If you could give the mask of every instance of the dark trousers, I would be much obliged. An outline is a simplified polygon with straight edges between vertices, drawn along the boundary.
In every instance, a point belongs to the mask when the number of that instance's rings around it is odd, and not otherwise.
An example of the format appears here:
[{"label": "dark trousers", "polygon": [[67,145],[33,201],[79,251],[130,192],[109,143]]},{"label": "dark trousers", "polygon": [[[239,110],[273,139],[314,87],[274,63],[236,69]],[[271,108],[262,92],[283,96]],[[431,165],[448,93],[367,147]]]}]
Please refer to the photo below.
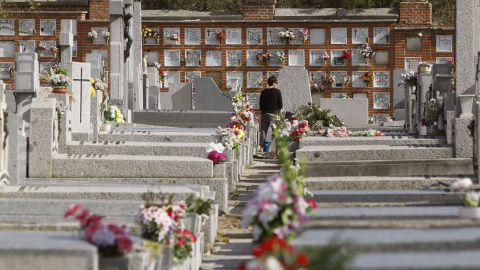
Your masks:
[{"label": "dark trousers", "polygon": [[263,148],[265,145],[265,141],[270,124],[271,120],[270,115],[266,114],[262,114],[261,117],[261,129],[260,142],[260,146]]}]

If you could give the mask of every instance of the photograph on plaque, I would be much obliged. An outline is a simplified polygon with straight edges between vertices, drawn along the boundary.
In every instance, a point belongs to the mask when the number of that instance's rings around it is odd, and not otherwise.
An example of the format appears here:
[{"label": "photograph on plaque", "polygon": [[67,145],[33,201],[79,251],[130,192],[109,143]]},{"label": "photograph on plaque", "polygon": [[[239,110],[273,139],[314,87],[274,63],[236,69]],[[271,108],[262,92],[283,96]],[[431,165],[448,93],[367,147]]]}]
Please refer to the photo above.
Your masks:
[{"label": "photograph on plaque", "polygon": [[289,50],[288,53],[289,66],[305,66],[305,63],[304,50]]},{"label": "photograph on plaque", "polygon": [[359,28],[352,28],[352,44],[363,44],[368,43],[368,27],[363,27]]},{"label": "photograph on plaque", "polygon": [[227,28],[226,31],[226,44],[242,44],[242,29],[240,28]]},{"label": "photograph on plaque", "polygon": [[406,37],[405,38],[405,51],[408,52],[421,52],[422,48],[422,41],[421,37],[417,36],[408,36]]},{"label": "photograph on plaque", "polygon": [[452,59],[452,57],[437,57],[436,59],[436,63],[439,64],[448,64]]},{"label": "photograph on plaque", "polygon": [[263,73],[261,72],[247,72],[247,88],[262,88],[263,86]]},{"label": "photograph on plaque", "polygon": [[55,35],[56,25],[56,19],[41,19],[40,22],[40,35]]},{"label": "photograph on plaque", "polygon": [[260,66],[260,62],[258,58],[258,55],[263,53],[263,50],[247,50],[246,53],[247,51],[246,57],[247,55],[247,66]]},{"label": "photograph on plaque", "polygon": [[263,43],[263,29],[261,28],[247,28],[246,32],[247,36],[247,44],[250,45],[258,45]]},{"label": "photograph on plaque", "polygon": [[351,52],[351,56],[352,66],[369,66],[369,58],[364,57],[360,52],[361,52],[361,49],[352,49]]},{"label": "photograph on plaque", "polygon": [[386,27],[375,27],[373,28],[374,42],[372,43],[377,44],[389,44],[390,42],[390,28]]},{"label": "photograph on plaque", "polygon": [[331,50],[330,58],[331,60],[331,65],[337,66],[341,66],[345,65],[345,59],[341,56],[343,56],[343,50]]},{"label": "photograph on plaque", "polygon": [[77,57],[77,41],[75,41],[73,42],[72,53],[72,57]]},{"label": "photograph on plaque", "polygon": [[272,66],[282,66],[282,62],[278,56],[278,54],[283,52],[283,50],[279,50],[269,49],[268,51],[271,55],[271,59],[269,61],[269,65]]},{"label": "photograph on plaque", "polygon": [[378,93],[373,93],[373,108],[376,109],[387,109],[389,108],[390,100],[390,93],[386,92],[376,92]]},{"label": "photograph on plaque", "polygon": [[405,70],[410,71],[417,71],[418,69],[418,64],[421,60],[421,58],[413,57],[406,57],[405,60]]},{"label": "photograph on plaque", "polygon": [[148,28],[152,30],[152,36],[146,38],[142,38],[144,46],[145,45],[155,45],[157,44],[156,39],[153,35],[156,33],[159,33],[159,28]]},{"label": "photograph on plaque", "polygon": [[268,71],[267,74],[267,79],[272,76],[275,76],[277,79],[278,81],[280,73],[279,71]]},{"label": "photograph on plaque", "polygon": [[1,62],[0,65],[0,79],[10,79],[11,77],[10,71],[10,67],[16,68],[15,67],[15,63],[13,62]]},{"label": "photograph on plaque", "polygon": [[24,35],[22,36],[30,35],[34,35],[35,25],[35,19],[20,19],[19,22],[19,35]]},{"label": "photograph on plaque", "polygon": [[13,57],[15,56],[14,41],[0,41],[0,57]]},{"label": "photograph on plaque", "polygon": [[390,87],[390,72],[388,71],[374,71],[374,87],[383,88]]},{"label": "photograph on plaque", "polygon": [[310,50],[309,51],[309,65],[312,66],[324,66],[324,62],[322,58],[320,57],[324,54],[325,50],[322,50],[312,49]]},{"label": "photograph on plaque", "polygon": [[185,50],[185,58],[186,60],[185,65],[188,66],[200,66],[201,64],[201,50]]},{"label": "photograph on plaque", "polygon": [[347,28],[331,28],[331,44],[347,44],[347,32],[348,34]]},{"label": "photograph on plaque", "polygon": [[367,84],[359,77],[362,75],[366,73],[368,71],[353,71],[352,74],[352,87],[363,88],[367,87]]},{"label": "photograph on plaque", "polygon": [[279,34],[282,30],[282,28],[267,28],[267,45],[278,45],[283,44],[283,40],[281,38]]},{"label": "photograph on plaque", "polygon": [[185,44],[188,45],[197,45],[201,44],[201,29],[199,28],[186,28],[185,31]]},{"label": "photograph on plaque", "polygon": [[242,51],[240,50],[227,50],[227,66],[241,66],[242,64]]},{"label": "photograph on plaque", "polygon": [[[40,50],[39,57],[55,57],[55,53],[49,50]],[[49,41],[39,41],[39,45],[44,43],[46,48],[56,47],[56,43],[57,42],[48,40]]]},{"label": "photograph on plaque", "polygon": [[159,63],[159,51],[151,50],[146,50],[145,52],[144,50],[144,55],[145,55],[147,60],[147,64],[150,66],[154,66],[156,64],[154,63]]},{"label": "photograph on plaque", "polygon": [[346,86],[343,84],[343,77],[346,76],[347,76],[347,72],[339,71],[332,71],[331,74],[333,74],[335,77],[335,82],[331,85],[335,88],[339,88],[344,87]]},{"label": "photograph on plaque", "polygon": [[206,66],[222,66],[222,51],[220,50],[206,50]]},{"label": "photograph on plaque", "polygon": [[15,34],[14,29],[14,20],[12,19],[4,19],[0,20],[0,35],[13,35]]},{"label": "photograph on plaque", "polygon": [[310,39],[309,43],[312,45],[317,44],[325,44],[326,41],[325,28],[310,28]]},{"label": "photograph on plaque", "polygon": [[331,96],[331,98],[348,98],[348,97],[347,93],[332,93]]},{"label": "photograph on plaque", "polygon": [[239,86],[242,87],[243,87],[243,72],[237,71],[227,71],[226,74],[226,86],[227,88],[231,88],[231,78],[239,78]]},{"label": "photograph on plaque", "polygon": [[102,35],[103,32],[108,32],[108,28],[101,28],[95,27],[91,29],[96,31],[94,32],[97,32],[97,37],[92,39],[92,43],[95,44],[105,44],[107,43],[105,38]]},{"label": "photograph on plaque", "polygon": [[186,71],[185,74],[185,81],[188,82],[192,82],[192,83],[194,82],[196,78],[200,78],[201,76],[201,71]]},{"label": "photograph on plaque", "polygon": [[388,66],[390,63],[389,54],[389,50],[375,50],[374,63],[374,65],[381,65]]},{"label": "photograph on plaque", "polygon": [[326,72],[322,71],[310,71],[309,74],[309,80],[311,84],[317,84],[322,83],[325,76],[326,76]]},{"label": "photograph on plaque", "polygon": [[437,35],[436,38],[436,51],[439,52],[452,52],[452,43],[453,39],[452,35]]},{"label": "photograph on plaque", "polygon": [[35,53],[35,41],[31,40],[20,40],[19,43],[19,52],[22,53]]},{"label": "photograph on plaque", "polygon": [[164,44],[169,45],[179,45],[180,43],[180,28],[164,28],[163,32],[164,36]]},{"label": "photograph on plaque", "polygon": [[375,123],[379,123],[388,122],[388,120],[390,116],[389,114],[373,114],[373,122]]},{"label": "photograph on plaque", "polygon": [[178,71],[167,71],[169,72],[164,72],[166,73],[165,76],[166,76],[164,80],[165,87],[169,88],[168,87],[170,83],[180,83],[180,72]]},{"label": "photograph on plaque", "polygon": [[[178,50],[165,50],[164,53],[164,60],[165,66],[180,66],[180,51]],[[147,59],[148,61],[148,58]]]},{"label": "photograph on plaque", "polygon": [[205,44],[211,44],[215,45],[220,44],[220,40],[216,39],[216,31],[219,29],[217,28],[206,28],[205,31]]}]

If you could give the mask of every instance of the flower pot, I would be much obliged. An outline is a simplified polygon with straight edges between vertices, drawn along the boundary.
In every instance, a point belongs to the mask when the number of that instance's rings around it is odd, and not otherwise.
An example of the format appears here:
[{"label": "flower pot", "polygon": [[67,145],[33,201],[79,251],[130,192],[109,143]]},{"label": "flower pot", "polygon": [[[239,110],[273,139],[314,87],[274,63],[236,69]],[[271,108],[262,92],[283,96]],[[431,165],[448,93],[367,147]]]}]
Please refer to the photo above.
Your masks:
[{"label": "flower pot", "polygon": [[288,44],[286,45],[290,44],[291,40],[289,39],[285,39],[285,44]]},{"label": "flower pot", "polygon": [[269,61],[271,60],[266,60],[267,67],[268,65],[269,67]]},{"label": "flower pot", "polygon": [[325,67],[327,65],[328,59],[323,59],[323,63]]},{"label": "flower pot", "polygon": [[53,86],[52,93],[68,93],[68,89],[64,87],[58,86]]},{"label": "flower pot", "polygon": [[101,131],[110,131],[111,129],[111,124],[109,123],[103,123],[101,126]]},{"label": "flower pot", "polygon": [[476,95],[458,95],[460,99],[461,105],[462,113],[460,116],[460,118],[471,118],[473,117],[472,110],[473,103],[475,96]]},{"label": "flower pot", "polygon": [[238,66],[242,66],[242,60],[240,59],[238,59]]},{"label": "flower pot", "polygon": [[478,207],[460,207],[459,210],[459,218],[472,219],[480,219],[480,208]]},{"label": "flower pot", "polygon": [[10,77],[13,78],[14,76],[14,72],[10,72]]},{"label": "flower pot", "polygon": [[157,46],[159,43],[160,45],[160,38],[156,37],[158,38],[155,38]]},{"label": "flower pot", "polygon": [[148,39],[147,37],[144,37],[143,42],[144,40],[144,44],[146,44]]},{"label": "flower pot", "polygon": [[429,67],[425,66],[420,66],[420,73],[431,73],[432,68],[430,65]]},{"label": "flower pot", "polygon": [[303,44],[305,45],[306,44],[306,40],[304,39],[302,39]]},{"label": "flower pot", "polygon": [[427,134],[427,127],[422,125],[419,125],[419,135],[422,136],[426,136]]}]

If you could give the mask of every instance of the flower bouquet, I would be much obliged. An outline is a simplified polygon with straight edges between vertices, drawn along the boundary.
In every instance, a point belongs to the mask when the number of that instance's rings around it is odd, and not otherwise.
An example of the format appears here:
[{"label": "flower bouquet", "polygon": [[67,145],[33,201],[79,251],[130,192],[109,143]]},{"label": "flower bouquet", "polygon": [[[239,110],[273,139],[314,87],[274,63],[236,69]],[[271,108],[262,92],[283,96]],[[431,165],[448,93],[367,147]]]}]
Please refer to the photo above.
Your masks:
[{"label": "flower bouquet", "polygon": [[344,59],[345,64],[348,65],[348,61],[351,57],[351,54],[346,50],[344,50],[343,53],[342,57],[340,58]]},{"label": "flower bouquet", "polygon": [[365,58],[373,58],[375,55],[375,53],[371,48],[367,42],[366,44],[362,45],[362,49],[360,50],[360,54]]},{"label": "flower bouquet", "polygon": [[291,127],[290,131],[291,135],[290,134],[292,142],[293,141],[297,141],[302,138],[303,138],[309,134],[310,129],[308,125],[308,122],[304,120],[300,122],[296,117],[291,117],[290,119]]},{"label": "flower bouquet", "polygon": [[217,143],[221,143],[225,148],[226,149],[233,149],[237,151],[238,151],[241,143],[239,138],[237,136],[241,135],[239,129],[229,128],[221,128],[220,126],[216,133],[212,134],[216,140]]},{"label": "flower bouquet", "polygon": [[277,52],[276,54],[282,64],[283,66],[284,64],[284,62],[286,58],[285,55],[286,54],[282,51],[283,52]]},{"label": "flower bouquet", "polygon": [[101,36],[102,34],[102,36],[105,40],[108,46],[109,43],[110,35],[111,34],[107,31],[102,31]]},{"label": "flower bouquet", "polygon": [[9,71],[11,79],[12,77],[13,79],[14,75],[15,69],[11,66],[10,65],[8,69]]},{"label": "flower bouquet", "polygon": [[328,137],[348,137],[351,133],[352,132],[348,130],[344,127],[338,127],[334,128],[329,128],[326,133],[325,136]]},{"label": "flower bouquet", "polygon": [[157,32],[153,34],[154,39],[155,37],[156,44],[160,44],[160,33]]},{"label": "flower bouquet", "polygon": [[53,88],[52,93],[68,93],[67,87],[68,87],[71,81],[71,79],[67,76],[67,71],[63,68],[61,68],[59,64],[55,63],[50,69],[50,73],[46,72],[47,76],[44,77],[52,87]]},{"label": "flower bouquet", "polygon": [[284,43],[289,44],[290,44],[291,40],[295,38],[293,31],[291,29],[287,30],[283,29],[281,30],[283,31],[279,32],[279,36],[283,39]]},{"label": "flower bouquet", "polygon": [[418,72],[408,71],[407,73],[403,74],[401,74],[402,79],[400,83],[397,85],[404,85],[409,87],[416,86],[417,84],[418,76]]},{"label": "flower bouquet", "polygon": [[420,73],[431,73],[431,71],[432,65],[426,62],[419,62],[418,65],[420,69]]},{"label": "flower bouquet", "polygon": [[342,82],[344,86],[345,86],[349,85],[347,84],[351,82],[351,77],[349,76],[343,76],[342,78]]},{"label": "flower bouquet", "polygon": [[321,55],[321,59],[323,60],[324,65],[326,65],[328,60],[330,59],[330,57],[328,53],[326,52],[328,51],[323,51],[325,52]]},{"label": "flower bouquet", "polygon": [[323,83],[315,84],[311,84],[311,90],[325,91],[327,87],[327,85],[326,84],[322,82]]},{"label": "flower bouquet", "polygon": [[215,164],[223,163],[226,159],[226,155],[224,154],[225,146],[224,147],[222,143],[216,143],[212,142],[207,148],[206,150],[208,154],[207,158],[213,161],[214,165]]},{"label": "flower bouquet", "polygon": [[56,46],[52,46],[49,48],[49,52],[50,51],[54,53],[54,57],[56,57],[58,52],[59,52],[59,50]]},{"label": "flower bouquet", "polygon": [[307,28],[305,29],[300,29],[300,34],[301,32],[303,44],[305,44],[309,37],[309,29]]},{"label": "flower bouquet", "polygon": [[56,105],[56,110],[57,114],[60,119],[63,119],[63,117],[65,113],[68,106],[64,106],[62,102],[57,102]]},{"label": "flower bouquet", "polygon": [[44,51],[48,51],[48,49],[46,43],[39,43],[39,46],[38,44],[37,49],[39,52]]},{"label": "flower bouquet", "polygon": [[324,82],[329,86],[331,87],[336,80],[336,76],[332,73],[329,74],[329,75],[324,78]]},{"label": "flower bouquet", "polygon": [[218,29],[215,33],[215,37],[218,41],[219,40],[220,43],[226,39],[226,34],[220,29]]},{"label": "flower bouquet", "polygon": [[179,34],[170,34],[172,35],[168,35],[165,37],[167,41],[169,41],[176,42],[180,40],[180,38]]},{"label": "flower bouquet", "polygon": [[161,64],[157,62],[154,62],[155,67],[158,69],[159,73],[159,79],[161,80],[165,79],[166,75],[164,71],[163,70],[162,68],[161,70]]},{"label": "flower bouquet", "polygon": [[133,243],[130,238],[128,228],[124,225],[119,225],[115,223],[110,223],[104,224],[100,221],[105,217],[97,214],[93,214],[89,215],[89,210],[78,204],[71,204],[63,216],[66,218],[77,213],[81,209],[82,209],[74,218],[80,222],[82,228],[85,232],[86,240],[92,244],[98,247],[100,255],[107,257],[120,256],[127,252],[131,251]]},{"label": "flower bouquet", "polygon": [[374,76],[372,72],[367,72],[364,74],[360,75],[360,79],[362,79],[367,85],[367,86],[371,83],[373,82],[374,78]]},{"label": "flower bouquet", "polygon": [[450,190],[456,192],[460,193],[460,198],[463,206],[459,210],[459,214],[460,218],[469,218],[480,219],[480,208],[478,207],[480,203],[480,193],[476,191],[471,189],[472,183],[471,179],[467,178],[464,178],[453,183],[449,186]]},{"label": "flower bouquet", "polygon": [[148,28],[145,25],[144,28],[142,30],[142,36],[145,44],[146,42],[147,44],[147,38],[152,37],[153,33],[152,29]]},{"label": "flower bouquet", "polygon": [[106,121],[122,123],[126,121],[124,121],[123,113],[122,115],[120,108],[119,110],[117,106],[110,104],[109,104],[108,108],[105,112],[105,119]]},{"label": "flower bouquet", "polygon": [[98,37],[98,33],[93,29],[89,32],[88,32],[87,36],[88,34],[88,37],[91,39],[92,43],[94,39]]}]

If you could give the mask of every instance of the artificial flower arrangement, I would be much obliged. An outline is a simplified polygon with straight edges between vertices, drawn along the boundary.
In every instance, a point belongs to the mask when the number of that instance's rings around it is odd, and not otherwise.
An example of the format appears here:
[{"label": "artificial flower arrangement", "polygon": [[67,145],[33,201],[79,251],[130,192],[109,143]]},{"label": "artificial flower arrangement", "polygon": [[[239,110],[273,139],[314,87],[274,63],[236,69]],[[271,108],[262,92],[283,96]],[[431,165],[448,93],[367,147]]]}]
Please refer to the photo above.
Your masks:
[{"label": "artificial flower arrangement", "polygon": [[296,116],[292,116],[289,120],[291,124],[291,129],[290,134],[291,132],[291,140],[293,141],[297,141],[302,138],[303,138],[309,134],[310,129],[308,125],[308,122],[304,120],[303,121],[299,121]]},{"label": "artificial flower arrangement", "polygon": [[329,53],[328,55],[327,51],[323,51],[325,52],[321,55],[321,59],[323,60],[324,64],[325,66],[327,62],[330,58]]},{"label": "artificial flower arrangement", "polygon": [[[233,115],[242,120],[238,121],[241,122],[239,129],[246,129],[247,124],[251,126],[255,125],[255,121],[259,121],[255,113],[251,107],[251,104],[249,103],[248,96],[242,92],[239,85],[235,96],[230,96],[231,101],[232,99],[232,104],[234,108],[234,112]],[[233,127],[229,125],[229,127]],[[233,121],[233,116],[232,119]]]},{"label": "artificial flower arrangement", "polygon": [[48,51],[48,49],[46,43],[39,43],[38,47],[37,45],[37,50],[42,51],[42,50],[47,51]]},{"label": "artificial flower arrangement", "polygon": [[132,250],[133,243],[129,235],[129,231],[125,225],[120,225],[112,222],[106,224],[102,223],[103,216],[96,214],[91,214],[87,208],[83,208],[80,204],[71,204],[63,216],[66,218],[76,214],[75,219],[79,221],[83,230],[85,231],[85,236],[87,241],[96,246],[97,246],[100,254],[105,257],[120,256]]},{"label": "artificial flower arrangement", "polygon": [[333,127],[335,128],[331,128],[327,129],[325,136],[328,137],[347,137],[352,133],[345,127]]},{"label": "artificial flower arrangement", "polygon": [[342,78],[342,82],[346,87],[347,85],[347,84],[351,82],[351,77],[347,75],[348,76],[343,76]]},{"label": "artificial flower arrangement", "polygon": [[322,83],[315,84],[311,84],[311,90],[325,91],[327,89],[327,85],[326,84],[322,82]]},{"label": "artificial flower arrangement", "polygon": [[286,240],[275,235],[264,240],[259,245],[252,247],[252,254],[255,258],[248,261],[244,261],[239,267],[240,270],[268,270],[272,269],[279,270],[283,269],[294,270],[306,269],[309,262],[309,258],[307,254],[302,252],[297,252],[295,247],[289,244]]},{"label": "artificial flower arrangement", "polygon": [[479,206],[480,200],[480,193],[477,192],[473,190],[470,190],[470,188],[473,184],[470,178],[464,178],[464,179],[456,181],[457,182],[452,183],[449,187],[451,191],[460,192],[461,192],[460,199],[461,197],[462,205],[465,207],[469,207],[474,208]]},{"label": "artificial flower arrangement", "polygon": [[15,70],[12,66],[9,66],[8,71],[9,69],[10,76],[13,78]]},{"label": "artificial flower arrangement", "polygon": [[374,76],[372,72],[367,72],[364,74],[360,75],[360,79],[362,79],[366,84],[367,82],[367,85],[373,82],[374,78]]},{"label": "artificial flower arrangement", "polygon": [[434,126],[436,123],[440,115],[443,114],[443,109],[444,105],[442,101],[437,101],[436,99],[432,98],[425,105],[425,117],[421,117],[421,118],[420,122],[425,126],[429,127],[430,126]]},{"label": "artificial flower arrangement", "polygon": [[375,55],[375,53],[369,45],[367,42],[366,44],[362,45],[362,49],[360,50],[360,54],[365,58],[373,58]]},{"label": "artificial flower arrangement", "polygon": [[176,42],[180,40],[180,38],[179,34],[170,34],[172,35],[168,35],[164,38],[166,38],[166,40],[168,40]]},{"label": "artificial flower arrangement", "polygon": [[241,142],[238,136],[241,135],[239,129],[229,128],[224,128],[218,127],[218,130],[213,134],[212,135],[215,139],[217,143],[221,143],[225,148],[226,149],[233,149],[237,151],[238,152]]},{"label": "artificial flower arrangement", "polygon": [[150,37],[154,34],[153,33],[152,29],[148,28],[145,25],[144,28],[142,30],[142,37],[145,39]]},{"label": "artificial flower arrangement", "polygon": [[89,32],[87,33],[89,34],[87,34],[89,38],[93,40],[94,39],[98,37],[98,33],[93,29]]},{"label": "artificial flower arrangement", "polygon": [[308,40],[309,36],[309,29],[307,28],[303,29],[301,29],[299,30],[302,36],[302,40],[305,45],[305,41]]},{"label": "artificial flower arrangement", "polygon": [[279,32],[279,36],[283,39],[284,42],[288,43],[293,39],[295,38],[293,31],[290,29],[287,30],[283,29]]},{"label": "artificial flower arrangement", "polygon": [[401,75],[402,79],[398,85],[412,86],[416,86],[417,84],[418,76],[418,72],[410,71],[406,72],[408,73],[402,74]]},{"label": "artificial flower arrangement", "polygon": [[161,64],[157,62],[154,62],[155,67],[156,67],[159,72],[159,79],[162,80],[166,77],[166,75],[164,71],[163,70],[162,68],[161,70]]},{"label": "artificial flower arrangement", "polygon": [[432,66],[430,63],[426,62],[418,62],[418,66],[421,67],[427,67],[428,68]]},{"label": "artificial flower arrangement", "polygon": [[278,58],[282,64],[282,66],[285,60],[286,59],[285,54],[282,50],[281,52],[277,52],[276,54]]},{"label": "artificial flower arrangement", "polygon": [[107,31],[102,31],[101,35],[105,40],[107,43],[108,44],[110,37],[110,33]]},{"label": "artificial flower arrangement", "polygon": [[156,44],[159,44],[160,42],[160,33],[159,32],[155,32],[153,35],[154,39],[155,37]]},{"label": "artificial flower arrangement", "polygon": [[257,56],[258,60],[261,61],[269,61],[271,59],[272,55],[268,52],[266,53],[259,53]]},{"label": "artificial flower arrangement", "polygon": [[49,49],[49,51],[53,52],[55,55],[59,52],[59,49],[55,46],[51,46]]},{"label": "artificial flower arrangement", "polygon": [[226,38],[226,34],[220,29],[218,29],[215,33],[215,38],[220,41],[225,40]]},{"label": "artificial flower arrangement", "polygon": [[173,195],[168,199],[162,198],[160,203],[153,203],[153,195],[149,196],[144,194],[142,197],[146,203],[140,207],[141,209],[138,217],[138,221],[142,228],[142,236],[143,238],[164,244],[173,246],[174,254],[173,260],[176,262],[180,262],[190,257],[192,257],[193,245],[196,241],[196,235],[183,228],[185,227],[184,221],[186,214],[187,205],[184,201],[172,202]]},{"label": "artificial flower arrangement", "polygon": [[328,74],[330,75],[324,77],[324,81],[327,85],[332,86],[333,82],[334,84],[336,80],[336,76],[332,73]]},{"label": "artificial flower arrangement", "polygon": [[50,73],[46,71],[47,77],[43,77],[49,82],[52,87],[57,88],[66,88],[70,84],[71,80],[67,75],[67,71],[65,69],[60,67],[59,63],[55,63],[50,69]]},{"label": "artificial flower arrangement", "polygon": [[344,50],[343,53],[342,57],[343,59],[348,60],[350,57],[351,59],[351,54],[346,50]]},{"label": "artificial flower arrangement", "polygon": [[120,109],[118,109],[118,107],[110,103],[109,105],[108,103],[108,108],[105,112],[105,119],[106,121],[117,122],[121,122],[121,123],[125,122],[122,114]]},{"label": "artificial flower arrangement", "polygon": [[375,129],[370,129],[362,131],[350,131],[345,128],[341,128],[343,129],[335,131],[333,129],[329,130],[325,133],[325,136],[330,137],[360,137],[364,136],[368,137],[385,136],[385,133]]},{"label": "artificial flower arrangement", "polygon": [[60,119],[63,119],[63,117],[66,111],[67,108],[68,110],[68,106],[64,106],[62,102],[57,102],[56,105],[56,110],[57,114]]},{"label": "artificial flower arrangement", "polygon": [[207,147],[206,151],[208,154],[207,153],[207,158],[213,161],[214,165],[215,164],[223,163],[226,159],[226,156],[224,152],[225,150],[225,145],[224,147],[222,143],[216,143],[213,142]]}]

